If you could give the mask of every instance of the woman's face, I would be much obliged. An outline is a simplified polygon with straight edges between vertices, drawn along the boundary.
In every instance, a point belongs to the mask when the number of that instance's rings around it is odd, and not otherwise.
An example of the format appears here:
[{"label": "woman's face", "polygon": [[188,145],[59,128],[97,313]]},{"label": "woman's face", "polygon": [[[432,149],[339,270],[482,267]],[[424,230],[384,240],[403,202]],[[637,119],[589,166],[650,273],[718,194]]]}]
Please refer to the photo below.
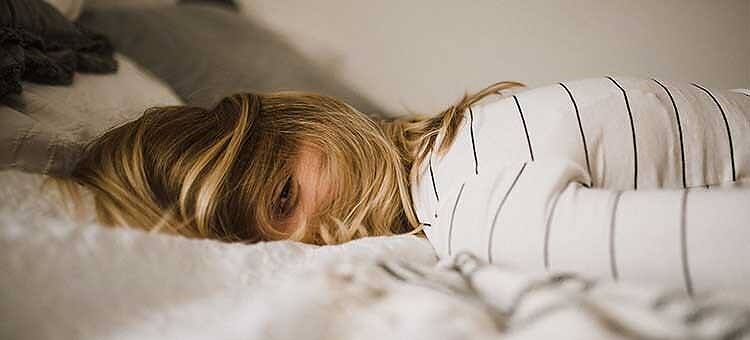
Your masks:
[{"label": "woman's face", "polygon": [[281,199],[284,218],[280,220],[279,225],[275,227],[281,231],[290,234],[306,224],[316,213],[321,203],[325,198],[329,190],[329,180],[322,170],[322,162],[320,152],[310,147],[302,147],[295,164],[293,174],[289,182],[286,183]]}]

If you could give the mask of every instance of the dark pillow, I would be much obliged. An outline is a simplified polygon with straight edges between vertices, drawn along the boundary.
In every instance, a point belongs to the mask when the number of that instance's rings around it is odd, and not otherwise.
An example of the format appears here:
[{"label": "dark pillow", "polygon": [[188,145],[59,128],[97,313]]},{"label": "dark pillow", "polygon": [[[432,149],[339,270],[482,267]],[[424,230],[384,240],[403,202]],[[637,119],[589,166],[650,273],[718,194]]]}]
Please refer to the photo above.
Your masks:
[{"label": "dark pillow", "polygon": [[336,97],[369,114],[378,114],[382,112],[377,106],[339,81],[294,50],[288,43],[242,14],[229,10],[224,6],[205,4],[183,4],[175,6],[144,8],[102,8],[86,10],[78,21],[82,25],[107,35],[118,51],[128,56],[172,86],[180,97],[189,105],[211,106],[224,96],[237,92],[263,92],[283,90],[299,90],[315,92]]},{"label": "dark pillow", "polygon": [[75,71],[98,73],[114,73],[118,66],[113,58],[113,48],[106,39],[97,34],[83,30],[73,24],[53,6],[41,0],[5,0],[0,3],[0,99],[11,93],[18,94],[22,91],[21,80],[54,85],[71,85]]}]

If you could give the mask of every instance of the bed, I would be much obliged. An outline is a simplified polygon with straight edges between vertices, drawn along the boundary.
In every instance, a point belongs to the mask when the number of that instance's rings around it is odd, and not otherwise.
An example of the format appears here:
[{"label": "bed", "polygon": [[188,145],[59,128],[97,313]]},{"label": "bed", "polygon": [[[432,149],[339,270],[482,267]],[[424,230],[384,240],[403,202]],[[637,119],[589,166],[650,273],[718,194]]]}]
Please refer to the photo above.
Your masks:
[{"label": "bed", "polygon": [[343,245],[321,247],[285,241],[248,245],[189,239],[122,228],[112,229],[97,225],[89,214],[87,223],[71,219],[69,212],[59,205],[59,193],[45,186],[43,176],[12,171],[0,172],[3,204],[0,214],[0,308],[4,316],[0,330],[3,339],[335,339],[476,339],[504,337],[523,339],[537,339],[547,337],[578,339],[633,338],[674,339],[697,338],[736,339],[749,337],[750,313],[743,298],[715,293],[690,299],[683,294],[654,287],[619,285],[586,279],[569,273],[531,274],[498,265],[489,266],[467,252],[439,262],[427,240],[412,236],[377,237],[357,240]]},{"label": "bed", "polygon": [[[499,264],[489,265],[470,253],[459,253],[441,260],[426,238],[412,236],[372,237],[334,246],[316,246],[286,241],[243,244],[194,239],[98,225],[86,195],[78,209],[71,208],[45,175],[65,173],[78,146],[112,125],[131,119],[147,106],[210,101],[226,84],[207,81],[215,91],[187,87],[192,82],[177,78],[183,63],[154,63],[152,54],[142,53],[135,45],[149,40],[147,35],[134,42],[110,33],[118,50],[119,73],[111,75],[78,75],[71,87],[49,87],[25,82],[20,105],[0,105],[1,149],[0,195],[0,339],[480,339],[506,337],[512,339],[611,339],[634,338],[657,339],[750,339],[750,298],[717,291],[689,298],[684,293],[652,287],[615,284],[562,272],[532,273]],[[133,20],[170,21],[174,30],[164,30],[163,35],[180,33],[178,17],[195,19],[205,13],[199,5],[176,9],[111,9],[85,14],[83,20],[107,33],[113,16]],[[287,63],[296,65],[288,76],[306,74],[303,80],[277,80],[291,86],[320,88],[378,112],[375,105],[345,89],[297,56],[286,56]],[[287,46],[274,41],[264,50],[290,54]],[[211,18],[233,16],[229,12],[210,9]],[[259,79],[238,79],[252,84]],[[261,69],[269,64],[259,63],[255,67]]]}]

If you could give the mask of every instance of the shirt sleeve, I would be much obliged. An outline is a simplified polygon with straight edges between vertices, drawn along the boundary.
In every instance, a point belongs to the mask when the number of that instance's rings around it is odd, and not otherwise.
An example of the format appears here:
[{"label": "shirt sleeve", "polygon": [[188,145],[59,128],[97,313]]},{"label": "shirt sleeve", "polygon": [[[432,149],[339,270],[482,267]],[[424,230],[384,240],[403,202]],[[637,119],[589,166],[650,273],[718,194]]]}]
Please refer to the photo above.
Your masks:
[{"label": "shirt sleeve", "polygon": [[587,187],[586,171],[575,164],[563,161],[513,163],[487,176],[479,175],[466,181],[455,192],[447,194],[451,204],[445,204],[440,212],[433,241],[439,254],[448,255],[467,250],[490,262],[514,266],[525,270],[554,271],[572,271],[590,276],[628,282],[651,283],[692,292],[712,289],[727,289],[750,293],[750,267],[744,259],[750,258],[750,188],[738,182],[722,187],[703,187],[678,190],[611,190]]},{"label": "shirt sleeve", "polygon": [[750,258],[750,191],[738,184],[732,186],[673,190],[618,191],[586,188],[572,182],[559,195],[557,206],[550,216],[547,247],[548,267],[558,269],[584,272],[596,270],[598,275],[620,281],[666,283],[671,287],[683,289],[689,293],[711,289],[728,289],[750,292],[750,268],[744,259]]}]

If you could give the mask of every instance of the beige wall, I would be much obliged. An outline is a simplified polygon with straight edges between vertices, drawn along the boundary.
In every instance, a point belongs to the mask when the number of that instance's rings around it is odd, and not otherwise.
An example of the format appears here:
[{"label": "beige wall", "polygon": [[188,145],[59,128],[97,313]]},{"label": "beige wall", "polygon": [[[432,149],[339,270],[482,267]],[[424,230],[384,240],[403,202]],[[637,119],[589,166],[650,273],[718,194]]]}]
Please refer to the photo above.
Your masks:
[{"label": "beige wall", "polygon": [[323,63],[354,87],[394,112],[410,110],[431,112],[445,106],[467,90],[476,90],[498,80],[519,80],[533,86],[551,83],[559,80],[611,74],[645,76],[700,82],[713,87],[750,87],[750,0],[484,0],[480,1],[416,0],[351,1],[337,0],[243,0],[246,13],[261,20],[288,38],[306,54]]}]

